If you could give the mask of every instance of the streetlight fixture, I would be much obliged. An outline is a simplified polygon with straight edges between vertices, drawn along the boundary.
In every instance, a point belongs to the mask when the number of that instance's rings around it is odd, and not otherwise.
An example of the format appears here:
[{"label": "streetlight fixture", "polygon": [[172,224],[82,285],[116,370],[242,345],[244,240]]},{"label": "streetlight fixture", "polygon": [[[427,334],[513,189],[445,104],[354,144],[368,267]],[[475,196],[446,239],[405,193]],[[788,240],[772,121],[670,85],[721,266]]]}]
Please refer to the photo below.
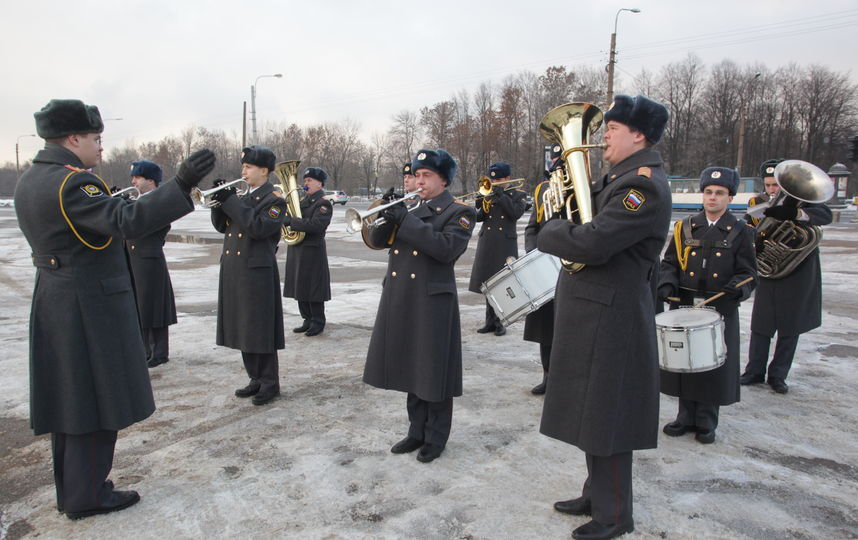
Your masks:
[{"label": "streetlight fixture", "polygon": [[746,85],[743,92],[742,100],[740,110],[740,118],[737,147],[736,171],[741,175],[741,169],[743,165],[743,158],[747,109],[749,98],[748,92],[753,90],[752,86],[762,74],[758,71],[751,80]]},{"label": "streetlight fixture", "polygon": [[280,73],[270,75],[264,75],[257,77],[253,85],[251,85],[251,115],[253,138],[253,143],[258,142],[256,118],[256,109],[255,105],[256,95],[256,87],[260,79],[270,77],[277,78],[281,78],[284,76]]},{"label": "streetlight fixture", "polygon": [[616,38],[618,19],[619,14],[624,11],[628,11],[634,13],[639,13],[642,11],[637,8],[621,8],[616,12],[614,30],[611,35],[610,50],[608,69],[608,79],[607,102],[607,106],[610,106],[613,100],[614,66],[616,62]]},{"label": "streetlight fixture", "polygon": [[16,186],[20,176],[19,153],[19,142],[21,138],[28,137],[37,137],[37,134],[27,134],[23,135],[17,136],[15,148],[16,160]]}]

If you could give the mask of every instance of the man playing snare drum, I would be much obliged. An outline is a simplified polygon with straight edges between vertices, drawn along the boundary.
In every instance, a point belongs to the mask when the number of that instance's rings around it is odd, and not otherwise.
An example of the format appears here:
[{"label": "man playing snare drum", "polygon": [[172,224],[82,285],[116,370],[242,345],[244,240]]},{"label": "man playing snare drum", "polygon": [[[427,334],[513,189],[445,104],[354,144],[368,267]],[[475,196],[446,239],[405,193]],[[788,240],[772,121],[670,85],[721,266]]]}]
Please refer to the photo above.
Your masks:
[{"label": "man playing snare drum", "polygon": [[[739,173],[733,169],[712,166],[703,171],[700,181],[704,211],[676,222],[672,241],[668,247],[660,267],[659,299],[671,301],[671,309],[691,305],[720,292],[725,294],[710,303],[723,317],[726,346],[726,362],[716,369],[695,373],[680,373],[661,370],[661,393],[679,397],[679,410],[676,419],[663,427],[664,434],[675,437],[694,431],[697,442],[707,444],[714,442],[720,406],[738,402],[740,397],[739,374],[740,341],[738,307],[740,302],[748,298],[756,284],[757,272],[752,229],[727,210],[739,185]],[[736,285],[750,277],[755,279],[744,285]]]}]

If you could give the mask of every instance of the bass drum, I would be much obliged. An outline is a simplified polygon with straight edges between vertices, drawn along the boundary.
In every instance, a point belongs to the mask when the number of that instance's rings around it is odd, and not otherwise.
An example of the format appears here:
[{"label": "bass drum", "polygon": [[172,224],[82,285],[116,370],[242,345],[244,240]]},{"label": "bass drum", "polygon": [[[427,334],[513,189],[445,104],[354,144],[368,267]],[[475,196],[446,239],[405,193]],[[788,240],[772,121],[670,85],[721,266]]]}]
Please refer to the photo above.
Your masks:
[{"label": "bass drum", "polygon": [[724,339],[724,323],[720,314],[712,308],[701,308],[685,307],[658,314],[655,318],[658,336],[659,365],[665,371],[684,373],[692,373],[710,371],[723,365],[726,359],[726,347]]},{"label": "bass drum", "polygon": [[553,299],[561,263],[559,258],[534,249],[525,255],[506,264],[504,268],[483,283],[480,289],[504,326],[514,323]]}]

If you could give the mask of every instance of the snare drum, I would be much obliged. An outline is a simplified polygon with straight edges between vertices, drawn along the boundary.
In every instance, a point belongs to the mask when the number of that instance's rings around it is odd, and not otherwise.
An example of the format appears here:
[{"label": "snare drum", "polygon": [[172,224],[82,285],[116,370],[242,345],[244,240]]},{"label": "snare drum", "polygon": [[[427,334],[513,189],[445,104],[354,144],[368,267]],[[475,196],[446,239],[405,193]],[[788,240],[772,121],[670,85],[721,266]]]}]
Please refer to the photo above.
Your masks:
[{"label": "snare drum", "polygon": [[506,326],[517,321],[553,299],[557,280],[561,265],[559,258],[539,251],[534,250],[511,262],[481,285],[481,290],[503,325]]},{"label": "snare drum", "polygon": [[723,365],[726,358],[726,347],[724,339],[724,323],[721,316],[713,308],[697,308],[687,307],[660,313],[655,318],[658,337],[659,366],[666,371],[684,373],[692,373],[710,371]]}]

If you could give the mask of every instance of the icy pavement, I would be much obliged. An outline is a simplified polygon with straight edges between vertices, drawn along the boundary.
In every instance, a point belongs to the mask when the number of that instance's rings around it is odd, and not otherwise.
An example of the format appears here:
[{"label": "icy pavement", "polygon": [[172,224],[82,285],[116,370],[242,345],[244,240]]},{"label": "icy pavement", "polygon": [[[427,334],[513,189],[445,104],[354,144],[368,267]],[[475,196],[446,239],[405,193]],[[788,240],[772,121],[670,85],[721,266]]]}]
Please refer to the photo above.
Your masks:
[{"label": "icy pavement", "polygon": [[[558,514],[551,503],[577,496],[587,471],[581,451],[538,434],[542,400],[528,392],[541,378],[537,344],[521,341],[522,323],[513,325],[505,337],[475,334],[484,317],[483,297],[466,291],[476,238],[457,266],[464,347],[464,397],[456,399],[452,434],[444,455],[430,464],[417,463],[413,455],[392,455],[388,448],[406,433],[405,395],[364,386],[360,378],[380,292],[387,252],[367,250],[358,236],[345,233],[342,207],[337,207],[327,236],[334,298],[327,305],[328,323],[323,334],[311,339],[288,331],[300,323],[295,302],[284,298],[287,348],[280,352],[282,398],[262,408],[233,397],[233,390],[246,384],[239,352],[214,346],[219,247],[206,210],[199,210],[175,223],[170,238],[201,243],[168,242],[166,248],[179,310],[179,323],[171,328],[171,362],[151,371],[158,409],[152,417],[120,433],[112,478],[119,487],[139,490],[141,503],[122,512],[71,522],[55,511],[49,437],[34,438],[28,427],[27,325],[34,270],[11,208],[0,208],[0,345],[0,538],[259,538],[565,538],[586,519]],[[801,338],[787,396],[777,395],[764,386],[742,389],[742,403],[722,408],[717,443],[703,447],[690,435],[674,439],[661,435],[658,449],[635,453],[634,475],[636,532],[626,538],[858,538],[858,324],[855,319],[858,296],[858,224],[827,226],[822,249],[825,326]],[[744,365],[752,301],[741,307]],[[662,397],[661,423],[672,421],[676,412],[676,399]],[[286,249],[280,246],[281,275]]]}]

